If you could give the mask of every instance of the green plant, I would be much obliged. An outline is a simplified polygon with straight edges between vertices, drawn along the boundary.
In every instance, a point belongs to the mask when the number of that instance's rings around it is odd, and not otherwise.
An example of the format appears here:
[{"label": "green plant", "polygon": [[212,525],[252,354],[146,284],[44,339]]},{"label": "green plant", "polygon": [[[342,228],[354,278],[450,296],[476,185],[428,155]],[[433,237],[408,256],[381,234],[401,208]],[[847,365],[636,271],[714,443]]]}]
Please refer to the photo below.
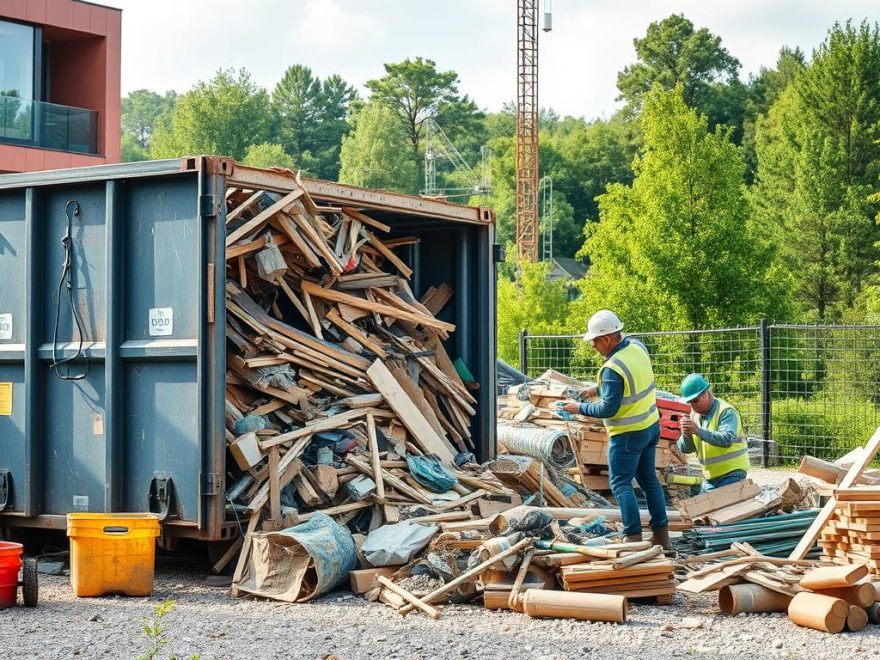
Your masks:
[{"label": "green plant", "polygon": [[[146,650],[141,654],[137,656],[138,660],[153,660],[159,657],[159,654],[164,646],[170,641],[164,634],[166,631],[162,624],[162,620],[173,608],[175,604],[174,600],[170,598],[157,604],[155,608],[155,614],[154,618],[145,620],[143,626],[144,635],[148,645]],[[195,655],[191,655],[187,660],[199,660],[199,656]],[[177,656],[171,655],[168,660],[178,660]]]}]

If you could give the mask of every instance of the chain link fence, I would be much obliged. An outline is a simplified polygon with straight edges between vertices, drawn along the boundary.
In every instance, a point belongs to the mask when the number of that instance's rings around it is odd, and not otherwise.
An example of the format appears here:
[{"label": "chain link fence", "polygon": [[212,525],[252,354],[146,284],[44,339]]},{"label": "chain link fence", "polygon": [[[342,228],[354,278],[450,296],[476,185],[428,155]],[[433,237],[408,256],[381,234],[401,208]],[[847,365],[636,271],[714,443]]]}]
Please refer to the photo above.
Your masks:
[{"label": "chain link fence", "polygon": [[[770,324],[763,322],[757,326],[706,330],[638,333],[631,334],[644,342],[651,354],[658,388],[676,394],[683,376],[691,372],[702,372],[712,384],[714,391],[739,409],[752,447],[758,447],[764,464],[795,463],[806,453],[830,461],[863,444],[880,423],[880,326],[831,326]],[[520,337],[520,370],[534,378],[550,368],[582,380],[595,381],[602,359],[580,335],[530,335],[524,330]]]}]

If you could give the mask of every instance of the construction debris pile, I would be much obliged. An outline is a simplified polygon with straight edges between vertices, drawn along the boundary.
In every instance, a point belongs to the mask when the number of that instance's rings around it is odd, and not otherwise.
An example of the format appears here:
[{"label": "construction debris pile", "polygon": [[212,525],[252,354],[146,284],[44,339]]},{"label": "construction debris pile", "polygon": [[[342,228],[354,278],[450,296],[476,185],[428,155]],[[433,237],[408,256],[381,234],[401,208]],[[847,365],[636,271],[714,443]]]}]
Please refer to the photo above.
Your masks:
[{"label": "construction debris pile", "polygon": [[[608,464],[609,437],[601,420],[575,414],[561,413],[556,404],[568,399],[580,400],[585,384],[553,370],[548,370],[535,381],[512,387],[506,395],[499,397],[499,447],[513,453],[525,453],[529,445],[539,446],[544,439],[552,436],[555,440],[553,458],[558,467],[565,467],[578,483],[593,491],[610,492]],[[689,407],[673,400],[658,397],[657,404],[661,417],[661,439],[656,451],[655,467],[659,470],[661,481],[667,481],[666,474],[686,472],[687,460],[675,446],[680,435],[679,419],[689,411]],[[550,455],[533,453],[530,454],[547,459]]]}]

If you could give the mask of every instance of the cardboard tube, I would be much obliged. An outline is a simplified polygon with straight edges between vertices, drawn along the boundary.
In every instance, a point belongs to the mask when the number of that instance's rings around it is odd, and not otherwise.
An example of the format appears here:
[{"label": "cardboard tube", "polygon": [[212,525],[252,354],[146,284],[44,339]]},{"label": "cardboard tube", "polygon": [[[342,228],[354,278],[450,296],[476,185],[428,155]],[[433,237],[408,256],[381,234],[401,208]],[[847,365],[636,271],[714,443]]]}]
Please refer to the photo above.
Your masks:
[{"label": "cardboard tube", "polygon": [[845,587],[852,586],[867,575],[867,567],[862,564],[837,566],[817,568],[806,574],[799,584],[803,588],[812,590]]},{"label": "cardboard tube", "polygon": [[521,599],[523,610],[529,616],[535,618],[572,618],[581,620],[625,623],[628,604],[626,597],[616,595],[535,590],[525,591]]},{"label": "cardboard tube", "polygon": [[785,612],[792,600],[791,596],[776,592],[759,585],[750,583],[728,585],[719,590],[719,607],[724,614],[734,616],[744,612],[748,613],[771,612]]},{"label": "cardboard tube", "polygon": [[849,612],[849,606],[847,602],[841,599],[808,592],[802,592],[795,595],[788,606],[788,615],[791,621],[801,626],[832,633],[839,633],[844,629]]},{"label": "cardboard tube", "polygon": [[845,600],[850,604],[864,608],[875,602],[876,598],[876,592],[873,583],[862,583],[847,587],[842,587],[831,589],[815,589],[814,592]]},{"label": "cardboard tube", "polygon": [[846,626],[847,630],[854,632],[862,630],[867,627],[869,618],[867,613],[864,608],[854,605],[850,605],[849,612],[846,621]]},{"label": "cardboard tube", "polygon": [[880,624],[880,602],[876,602],[869,606],[866,610],[870,623],[875,624]]}]

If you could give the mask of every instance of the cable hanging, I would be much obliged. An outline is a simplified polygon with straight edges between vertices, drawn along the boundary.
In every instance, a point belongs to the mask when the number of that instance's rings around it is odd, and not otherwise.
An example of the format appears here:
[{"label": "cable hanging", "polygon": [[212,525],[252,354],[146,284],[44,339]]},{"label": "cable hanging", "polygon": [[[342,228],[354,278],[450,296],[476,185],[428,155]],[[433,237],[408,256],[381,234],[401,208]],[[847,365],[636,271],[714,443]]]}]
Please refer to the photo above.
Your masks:
[{"label": "cable hanging", "polygon": [[[69,200],[65,206],[65,212],[67,219],[66,233],[61,242],[64,249],[64,259],[61,273],[56,292],[56,307],[52,345],[52,363],[50,367],[60,379],[67,381],[84,380],[90,371],[90,362],[83,349],[84,343],[84,334],[82,322],[73,293],[73,267],[72,232],[73,216],[80,216],[80,204],[74,200]],[[76,353],[68,358],[58,359],[57,350],[60,314],[61,310],[62,287],[66,288],[67,299],[79,337],[78,347]],[[85,361],[84,371],[77,374],[71,375],[70,368],[64,366],[81,358]]]}]

